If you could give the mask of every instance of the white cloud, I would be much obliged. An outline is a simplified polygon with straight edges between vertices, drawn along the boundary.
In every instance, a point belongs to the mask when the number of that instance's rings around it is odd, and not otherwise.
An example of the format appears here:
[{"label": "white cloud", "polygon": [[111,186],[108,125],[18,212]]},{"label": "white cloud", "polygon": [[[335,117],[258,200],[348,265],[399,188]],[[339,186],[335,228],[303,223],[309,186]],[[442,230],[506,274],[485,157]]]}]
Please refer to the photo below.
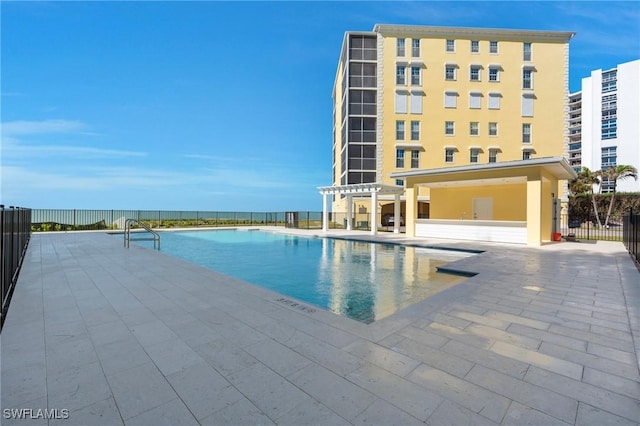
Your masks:
[{"label": "white cloud", "polygon": [[102,158],[144,157],[148,154],[143,152],[120,150],[81,146],[61,145],[23,145],[15,140],[3,140],[2,152],[5,159],[10,158],[23,159],[27,158],[42,157],[50,158],[57,157],[89,159]]},{"label": "white cloud", "polygon": [[14,159],[23,160],[27,158],[45,157],[49,159],[56,157],[88,159],[107,158],[139,157],[148,155],[144,152],[95,147],[52,143],[47,145],[26,143],[30,136],[37,136],[39,141],[42,136],[59,134],[68,135],[95,136],[96,133],[88,132],[85,124],[78,120],[46,119],[48,120],[34,121],[22,120],[6,122],[1,124],[2,138],[2,155],[5,162]]},{"label": "white cloud", "polygon": [[50,119],[39,121],[29,121],[23,120],[6,122],[2,123],[2,129],[3,139],[5,136],[10,137],[37,134],[64,133],[77,133],[81,132],[85,129],[85,125],[81,122],[76,120]]}]

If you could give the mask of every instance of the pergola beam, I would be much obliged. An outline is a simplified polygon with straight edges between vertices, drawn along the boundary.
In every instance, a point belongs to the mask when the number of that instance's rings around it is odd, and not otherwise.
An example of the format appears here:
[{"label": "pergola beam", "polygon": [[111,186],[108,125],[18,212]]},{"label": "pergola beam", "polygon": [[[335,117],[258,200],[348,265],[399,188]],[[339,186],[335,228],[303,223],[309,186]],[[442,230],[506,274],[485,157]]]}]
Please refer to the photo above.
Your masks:
[{"label": "pergola beam", "polygon": [[361,184],[339,185],[320,187],[318,189],[323,196],[322,231],[327,232],[329,228],[328,211],[328,199],[329,195],[346,195],[348,204],[347,211],[347,230],[351,230],[352,198],[355,195],[361,195],[368,194],[371,198],[371,216],[372,220],[371,227],[371,234],[376,236],[378,219],[377,214],[377,204],[379,195],[394,195],[394,232],[399,233],[400,211],[400,195],[404,193],[404,187],[374,183],[365,183]]}]

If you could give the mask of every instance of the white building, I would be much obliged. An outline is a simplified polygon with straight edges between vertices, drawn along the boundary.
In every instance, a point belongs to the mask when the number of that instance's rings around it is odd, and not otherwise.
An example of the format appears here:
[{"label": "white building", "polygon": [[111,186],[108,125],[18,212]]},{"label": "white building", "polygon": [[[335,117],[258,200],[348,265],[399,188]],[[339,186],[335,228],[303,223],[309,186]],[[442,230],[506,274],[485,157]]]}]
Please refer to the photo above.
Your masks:
[{"label": "white building", "polygon": [[[593,171],[619,165],[631,165],[640,170],[640,59],[621,64],[615,68],[607,70],[593,70],[591,76],[582,79],[581,91],[570,95],[569,148],[569,162],[577,171],[582,167],[587,167]],[[640,180],[626,179],[618,182],[617,192],[640,192]],[[609,192],[612,188],[606,184],[602,187],[603,192]]]}]

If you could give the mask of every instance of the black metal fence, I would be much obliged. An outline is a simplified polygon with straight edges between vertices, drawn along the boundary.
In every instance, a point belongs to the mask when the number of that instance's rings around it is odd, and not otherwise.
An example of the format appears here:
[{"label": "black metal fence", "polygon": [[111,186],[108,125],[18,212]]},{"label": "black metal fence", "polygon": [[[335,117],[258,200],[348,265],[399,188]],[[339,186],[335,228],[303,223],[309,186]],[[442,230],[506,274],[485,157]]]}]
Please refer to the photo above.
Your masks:
[{"label": "black metal fence", "polygon": [[561,217],[561,227],[560,232],[563,237],[574,237],[575,239],[592,240],[623,241],[623,217],[610,217],[607,226],[604,226],[604,219],[601,219],[600,226],[595,216],[590,216],[586,218],[575,218],[564,213]]},{"label": "black metal fence", "polygon": [[263,225],[284,226],[285,222],[285,212],[228,212],[206,211],[174,211],[152,210],[90,210],[70,209],[66,210],[56,209],[32,209],[31,228],[34,232],[49,231],[105,230],[123,230],[126,219],[134,219],[145,222],[153,228],[202,227]]},{"label": "black metal fence", "polygon": [[9,305],[31,234],[31,209],[11,206],[7,208],[0,204],[0,231],[1,269],[0,273],[1,277],[1,294],[2,304],[1,309],[0,330],[4,324]]},{"label": "black metal fence", "polygon": [[623,217],[623,243],[631,255],[635,262],[640,263],[640,214],[635,214],[631,209],[628,215]]},{"label": "black metal fence", "polygon": [[[236,226],[258,226],[262,225],[277,226],[283,226],[302,229],[322,229],[322,211],[263,212],[231,212],[209,211],[174,211],[152,210],[94,210],[72,209],[32,209],[31,218],[31,230],[36,232],[95,230],[123,230],[126,219],[135,219],[144,222],[154,228],[203,227]],[[370,213],[354,213],[352,219],[352,230],[371,230]],[[334,229],[347,229],[347,213],[341,213],[329,212],[329,228]],[[385,225],[383,216],[383,226],[393,226],[392,222]]]}]

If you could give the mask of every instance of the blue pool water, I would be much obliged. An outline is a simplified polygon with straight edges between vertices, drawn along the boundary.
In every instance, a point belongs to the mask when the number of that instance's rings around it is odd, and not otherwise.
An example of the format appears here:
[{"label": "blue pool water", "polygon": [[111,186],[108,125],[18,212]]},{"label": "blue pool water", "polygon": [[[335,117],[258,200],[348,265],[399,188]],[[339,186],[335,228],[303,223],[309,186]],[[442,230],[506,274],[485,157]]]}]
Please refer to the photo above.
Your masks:
[{"label": "blue pool water", "polygon": [[[215,230],[205,231],[161,232],[161,251],[165,253],[222,273],[275,291],[279,293],[366,323],[385,317],[407,306],[464,280],[464,277],[436,272],[437,267],[473,254],[468,253],[385,244],[378,244],[327,238],[311,238],[251,230]],[[152,242],[140,241],[141,246],[152,247]]]}]

